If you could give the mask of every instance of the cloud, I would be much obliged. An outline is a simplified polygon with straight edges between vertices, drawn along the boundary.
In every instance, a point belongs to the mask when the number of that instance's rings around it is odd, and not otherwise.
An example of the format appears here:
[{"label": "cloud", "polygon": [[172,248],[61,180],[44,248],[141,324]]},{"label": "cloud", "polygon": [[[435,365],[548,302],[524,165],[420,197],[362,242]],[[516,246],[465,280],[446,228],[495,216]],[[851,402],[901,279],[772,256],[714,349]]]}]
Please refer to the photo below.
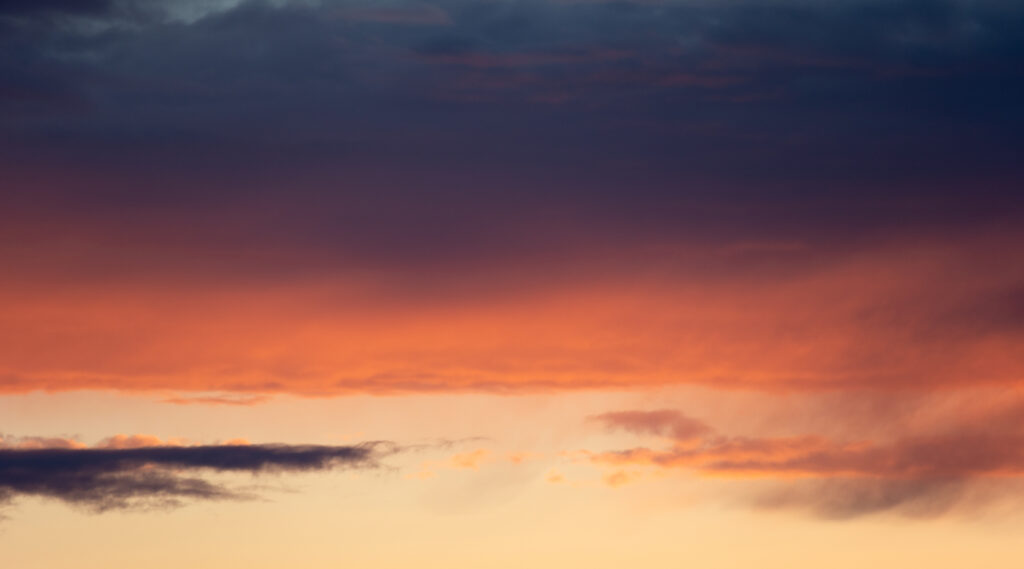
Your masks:
[{"label": "cloud", "polygon": [[[1014,3],[986,2],[681,2],[144,2],[160,14],[185,3],[198,11],[186,19],[138,16],[139,3],[117,2],[116,13],[72,25],[64,18],[0,18],[0,171],[0,263],[9,274],[0,287],[0,391],[107,389],[183,393],[173,403],[242,404],[280,393],[314,396],[443,392],[512,393],[688,384],[767,391],[893,389],[1018,382],[1022,376],[1020,320],[1022,270],[1013,257],[1024,215],[1019,194],[1023,83],[1018,71],[1024,12]],[[57,1],[30,4],[53,12],[72,5]],[[11,15],[31,8],[20,2],[3,4]]]},{"label": "cloud", "polygon": [[522,451],[500,454],[486,448],[478,448],[456,453],[442,460],[429,460],[422,463],[418,471],[409,475],[408,478],[421,479],[429,479],[435,477],[439,471],[452,470],[461,470],[478,471],[483,467],[500,463],[518,466],[540,459],[543,455],[534,452]]},{"label": "cloud", "polygon": [[205,404],[210,405],[249,406],[261,404],[270,400],[270,396],[255,395],[245,396],[217,395],[215,396],[177,397],[163,399],[162,402],[177,405]]},{"label": "cloud", "polygon": [[[980,236],[957,232],[885,239],[851,250],[823,243],[804,248],[696,246],[662,236],[581,250],[563,262],[543,257],[509,259],[505,266],[452,265],[448,272],[397,263],[390,268],[325,267],[316,262],[277,274],[259,274],[256,262],[235,257],[237,273],[195,263],[209,247],[150,266],[145,250],[118,249],[130,240],[101,236],[95,252],[77,256],[104,266],[131,266],[113,282],[72,265],[43,266],[31,259],[60,257],[58,242],[41,246],[29,257],[18,245],[0,253],[16,276],[4,281],[0,297],[8,307],[0,321],[0,391],[103,389],[181,393],[171,403],[256,404],[275,394],[314,396],[448,392],[518,393],[608,389],[619,390],[678,384],[765,391],[891,391],[1017,384],[1024,369],[1021,330],[1012,316],[1019,310],[1024,268],[1005,257],[1019,230]],[[296,254],[313,255],[297,243]]]},{"label": "cloud", "polygon": [[[831,479],[806,481],[760,492],[751,501],[754,507],[767,510],[794,509],[807,511],[820,518],[840,520],[887,512],[914,518],[934,518],[962,510],[966,507],[986,507],[993,501],[1007,498],[1004,496],[986,496],[982,493],[972,497],[973,484],[962,478],[933,479],[919,480],[880,479]],[[970,503],[982,498],[986,503]]]},{"label": "cloud", "polygon": [[0,434],[0,449],[34,449],[63,448],[68,449],[87,448],[87,445],[74,439],[59,437],[17,437]]},{"label": "cloud", "polygon": [[[379,160],[417,155],[447,162],[468,152],[482,161],[508,161],[519,153],[567,165],[636,166],[638,160],[668,179],[690,172],[720,178],[793,181],[791,166],[813,180],[891,179],[895,173],[942,182],[939,172],[973,173],[982,164],[1013,170],[1004,145],[1017,139],[1021,118],[1013,106],[1024,86],[1014,68],[1024,13],[1014,3],[947,0],[927,3],[906,1],[732,3],[680,2],[388,2],[75,2],[52,0],[44,2],[5,2],[0,13],[90,13],[93,26],[69,26],[45,17],[11,31],[0,67],[9,78],[0,99],[11,118],[3,123],[13,148],[46,138],[49,153],[64,144],[94,157],[101,148],[150,157],[174,146],[178,160],[217,149],[221,157],[251,158],[261,147],[301,168],[317,153],[335,162],[352,151]],[[937,126],[972,137],[974,148],[929,136]],[[558,122],[546,117],[555,98],[578,104],[560,106]],[[132,25],[97,35],[96,27],[124,19]],[[479,138],[477,115],[487,116],[489,137]],[[73,101],[85,112],[67,113]],[[235,104],[243,92],[251,104]],[[935,161],[955,154],[960,161]]]},{"label": "cloud", "polygon": [[192,500],[248,499],[252,495],[208,479],[208,475],[219,473],[291,473],[341,469],[363,469],[379,467],[379,459],[398,451],[394,444],[378,442],[349,446],[244,444],[169,446],[152,437],[139,436],[129,437],[120,436],[108,440],[93,449],[58,445],[46,447],[25,446],[0,447],[0,499],[6,501],[25,496],[50,498],[97,512],[125,508],[177,506]]},{"label": "cloud", "polygon": [[330,10],[330,16],[354,22],[366,22],[382,24],[441,26],[453,24],[451,19],[442,7],[436,4],[412,2],[386,3],[371,3],[363,5],[347,5]]},{"label": "cloud", "polygon": [[640,475],[639,473],[622,470],[617,470],[607,474],[602,477],[602,482],[608,486],[615,488],[628,484],[637,479]]},{"label": "cloud", "polygon": [[482,462],[488,458],[492,451],[485,449],[477,449],[472,451],[457,454],[451,457],[450,464],[452,468],[463,469],[478,470]]},{"label": "cloud", "polygon": [[606,413],[589,418],[600,423],[607,427],[622,429],[635,434],[665,436],[678,441],[684,441],[697,438],[712,431],[706,424],[686,416],[675,410],[660,410],[656,411],[627,411]]},{"label": "cloud", "polygon": [[115,4],[115,0],[1,0],[0,5],[0,16],[7,15],[22,15],[38,13],[92,14],[92,15],[109,13]]},{"label": "cloud", "polygon": [[[623,450],[581,454],[589,462],[613,469],[604,477],[607,484],[618,487],[631,479],[624,468],[685,469],[710,477],[749,478],[785,483],[754,497],[753,504],[766,508],[790,507],[807,509],[823,517],[844,518],[886,511],[921,517],[939,516],[961,507],[978,508],[1006,500],[1012,493],[1005,487],[998,493],[999,481],[1024,480],[1024,432],[1019,421],[1024,406],[1016,404],[972,418],[963,416],[951,423],[933,426],[924,433],[898,433],[887,440],[837,439],[816,435],[790,436],[728,436],[705,428],[696,436],[686,429],[665,448],[637,447]],[[603,415],[606,428],[624,428],[640,435],[665,435],[679,424],[699,423],[678,413],[631,411]]]},{"label": "cloud", "polygon": [[153,435],[137,434],[132,435],[119,434],[106,438],[97,444],[95,448],[112,449],[124,449],[169,446],[185,446],[187,441],[180,439],[173,439],[163,440]]}]

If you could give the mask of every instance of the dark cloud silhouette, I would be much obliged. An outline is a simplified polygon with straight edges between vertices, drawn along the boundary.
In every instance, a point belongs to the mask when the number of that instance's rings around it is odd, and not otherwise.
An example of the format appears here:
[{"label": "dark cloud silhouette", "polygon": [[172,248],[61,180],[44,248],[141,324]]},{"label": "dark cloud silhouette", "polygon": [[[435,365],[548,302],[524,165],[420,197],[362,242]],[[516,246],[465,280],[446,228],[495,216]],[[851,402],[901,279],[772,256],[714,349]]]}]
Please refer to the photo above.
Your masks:
[{"label": "dark cloud silhouette", "polygon": [[21,15],[37,13],[46,13],[85,14],[94,15],[108,13],[115,4],[114,0],[0,0],[0,16],[7,15]]},{"label": "dark cloud silhouette", "polygon": [[[328,161],[355,151],[352,164],[403,156],[405,162],[449,161],[468,154],[488,168],[544,162],[565,167],[600,164],[601,170],[653,168],[661,181],[686,173],[693,182],[708,176],[793,182],[794,169],[804,181],[921,179],[1014,168],[1007,144],[1020,141],[1022,115],[1015,104],[1024,88],[1018,65],[1024,10],[1012,3],[959,1],[710,3],[471,2],[444,0],[432,3],[394,3],[382,8],[351,2],[244,2],[212,8],[185,22],[145,15],[173,13],[174,3],[123,2],[110,9],[110,22],[130,18],[135,25],[102,33],[42,21],[0,42],[0,65],[32,76],[36,82],[63,86],[65,95],[90,110],[57,121],[12,99],[3,125],[20,145],[44,137],[48,144],[158,155],[172,147],[180,156],[216,151],[221,159],[236,151],[249,160],[262,149],[293,165],[317,155]],[[102,12],[107,2],[11,2],[7,11],[46,10]],[[10,91],[32,88],[30,79],[7,74]],[[407,26],[405,22],[434,14],[439,25]]]},{"label": "dark cloud silhouette", "polygon": [[[845,245],[878,233],[1020,218],[1018,147],[1024,142],[1019,38],[1024,30],[1024,8],[1001,2],[838,2],[709,3],[471,2],[444,0],[434,3],[394,3],[387,10],[446,14],[445,25],[409,26],[385,17],[358,19],[373,3],[242,2],[207,10],[186,21],[142,15],[169,12],[175,3],[119,2],[102,30],[41,20],[20,24],[0,34],[0,164],[9,172],[4,201],[48,195],[49,215],[73,210],[80,221],[105,208],[131,207],[143,216],[157,207],[172,226],[205,227],[199,212],[218,209],[269,250],[298,245],[332,258],[389,264],[495,261],[545,254],[568,227],[585,242],[603,238],[640,243],[657,238],[803,239]],[[4,204],[13,217],[25,217],[16,204]],[[39,3],[56,9],[72,2]],[[287,201],[287,215],[274,213]]]},{"label": "dark cloud silhouette", "polygon": [[[8,184],[7,193],[36,195],[46,185],[66,207],[178,204],[185,223],[200,205],[240,206],[288,200],[295,211],[273,235],[296,235],[334,252],[365,257],[438,260],[425,252],[478,259],[544,249],[531,241],[568,223],[595,235],[610,231],[628,240],[681,230],[786,233],[785,238],[883,231],[979,216],[978,223],[1021,211],[1009,188],[1021,173],[1014,149],[1022,143],[1024,80],[1019,71],[1024,10],[1012,3],[947,1],[714,3],[471,2],[444,0],[434,3],[393,3],[386,12],[446,14],[445,25],[410,26],[390,17],[350,18],[374,8],[372,3],[243,2],[211,8],[186,21],[138,15],[171,12],[175,3],[121,1],[106,20],[134,23],[102,30],[43,21],[21,24],[0,37],[2,161],[30,178]],[[56,167],[88,182],[76,184],[45,179]],[[76,2],[9,3],[9,11],[39,5],[64,10]],[[474,216],[490,216],[494,223],[474,223]]]},{"label": "dark cloud silhouette", "polygon": [[187,500],[243,499],[252,495],[203,477],[203,473],[291,473],[335,469],[376,468],[380,458],[396,452],[397,448],[391,443],[373,442],[350,446],[291,445],[243,445],[153,446],[134,448],[0,448],[0,499],[9,500],[21,496],[36,496],[55,499],[94,511],[149,506],[176,506]]}]

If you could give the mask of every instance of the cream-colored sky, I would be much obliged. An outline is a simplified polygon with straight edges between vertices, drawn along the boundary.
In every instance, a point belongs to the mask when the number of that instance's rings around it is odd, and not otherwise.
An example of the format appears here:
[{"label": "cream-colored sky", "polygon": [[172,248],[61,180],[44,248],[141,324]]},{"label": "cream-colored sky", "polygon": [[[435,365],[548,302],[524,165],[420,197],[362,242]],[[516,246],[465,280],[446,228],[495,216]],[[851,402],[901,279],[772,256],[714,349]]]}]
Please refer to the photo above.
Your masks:
[{"label": "cream-colored sky", "polygon": [[[643,393],[586,393],[516,397],[465,395],[318,399],[278,398],[257,406],[173,405],[154,397],[93,392],[4,396],[0,401],[5,433],[74,437],[91,444],[113,434],[133,431],[210,443],[243,436],[254,442],[342,444],[372,439],[389,439],[404,443],[482,437],[400,454],[384,461],[390,469],[278,475],[220,475],[213,478],[234,486],[260,489],[258,500],[194,502],[173,510],[90,513],[53,501],[22,497],[5,508],[0,537],[4,566],[24,569],[290,567],[317,569],[342,566],[395,568],[564,567],[568,566],[676,568],[682,566],[792,568],[828,566],[842,568],[924,566],[942,569],[969,566],[1016,569],[1020,559],[1018,535],[1024,519],[1000,508],[920,519],[887,512],[842,520],[824,520],[799,510],[760,510],[747,499],[778,481],[708,478],[683,470],[649,470],[636,481],[613,488],[602,482],[603,469],[558,453],[580,449],[605,450],[660,443],[627,433],[607,433],[587,417],[613,409],[689,408],[689,413],[740,433],[771,432],[772,416],[796,415],[822,401],[680,389]],[[512,453],[530,453],[517,462],[508,459]],[[478,461],[465,459],[476,450]]]}]

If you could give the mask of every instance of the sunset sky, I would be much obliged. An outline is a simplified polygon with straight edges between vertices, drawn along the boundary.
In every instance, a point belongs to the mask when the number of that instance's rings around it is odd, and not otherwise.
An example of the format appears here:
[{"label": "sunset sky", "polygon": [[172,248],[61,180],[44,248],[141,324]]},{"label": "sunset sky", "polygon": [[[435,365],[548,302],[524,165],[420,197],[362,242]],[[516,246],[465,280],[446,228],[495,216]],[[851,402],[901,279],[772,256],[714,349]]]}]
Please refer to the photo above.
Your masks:
[{"label": "sunset sky", "polygon": [[0,565],[5,569],[537,568],[770,569],[897,567],[1018,569],[1024,565],[1024,27],[1024,3],[998,0],[0,0]]}]

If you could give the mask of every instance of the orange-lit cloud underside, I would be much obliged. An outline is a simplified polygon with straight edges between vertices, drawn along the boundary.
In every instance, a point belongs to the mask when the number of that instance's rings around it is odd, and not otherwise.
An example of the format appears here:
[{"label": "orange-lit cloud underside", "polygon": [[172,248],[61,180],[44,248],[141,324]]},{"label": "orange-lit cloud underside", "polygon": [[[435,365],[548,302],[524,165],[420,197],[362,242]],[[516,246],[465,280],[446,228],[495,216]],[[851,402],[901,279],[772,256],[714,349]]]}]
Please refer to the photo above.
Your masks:
[{"label": "orange-lit cloud underside", "polygon": [[[581,457],[595,464],[617,466],[647,466],[659,468],[684,468],[715,476],[815,477],[867,477],[893,480],[958,479],[980,476],[1024,476],[1024,434],[1021,429],[1024,406],[1018,401],[976,416],[947,417],[946,422],[919,433],[892,432],[886,440],[847,439],[837,440],[817,435],[787,436],[726,436],[678,412],[669,411],[608,413],[595,418],[609,427],[627,430],[636,434],[660,434],[667,437],[663,449],[639,447],[625,450],[595,453],[581,451]],[[700,424],[699,432],[688,428]]]},{"label": "orange-lit cloud underside", "polygon": [[753,434],[736,436],[719,433],[708,425],[673,410],[612,412],[591,418],[610,429],[663,438],[654,448],[643,446],[614,451],[566,453],[570,458],[595,465],[605,470],[601,481],[614,488],[651,476],[661,476],[678,469],[716,478],[755,478],[771,484],[746,497],[754,506],[764,508],[800,508],[832,519],[888,511],[919,517],[933,517],[956,511],[971,512],[1012,501],[1024,476],[1024,436],[1020,427],[1024,408],[1018,397],[995,408],[972,409],[944,416],[941,421],[921,429],[908,429],[906,425],[888,422],[885,434],[877,438],[850,429],[841,414],[834,419],[848,429],[845,436]]},{"label": "orange-lit cloud underside", "polygon": [[440,280],[429,276],[336,272],[273,280],[250,279],[226,286],[216,274],[137,272],[109,282],[90,272],[58,271],[60,277],[30,265],[0,288],[0,388],[4,391],[103,389],[321,395],[450,391],[512,392],[567,389],[624,388],[683,383],[757,389],[892,388],[1019,382],[1024,376],[1024,328],[1018,318],[1024,306],[1024,268],[1004,264],[988,253],[1012,237],[1004,235],[965,242],[949,240],[887,242],[829,257],[808,243],[785,247],[751,244],[711,250],[668,248],[641,251],[642,261],[589,259],[571,270],[455,274]]}]

